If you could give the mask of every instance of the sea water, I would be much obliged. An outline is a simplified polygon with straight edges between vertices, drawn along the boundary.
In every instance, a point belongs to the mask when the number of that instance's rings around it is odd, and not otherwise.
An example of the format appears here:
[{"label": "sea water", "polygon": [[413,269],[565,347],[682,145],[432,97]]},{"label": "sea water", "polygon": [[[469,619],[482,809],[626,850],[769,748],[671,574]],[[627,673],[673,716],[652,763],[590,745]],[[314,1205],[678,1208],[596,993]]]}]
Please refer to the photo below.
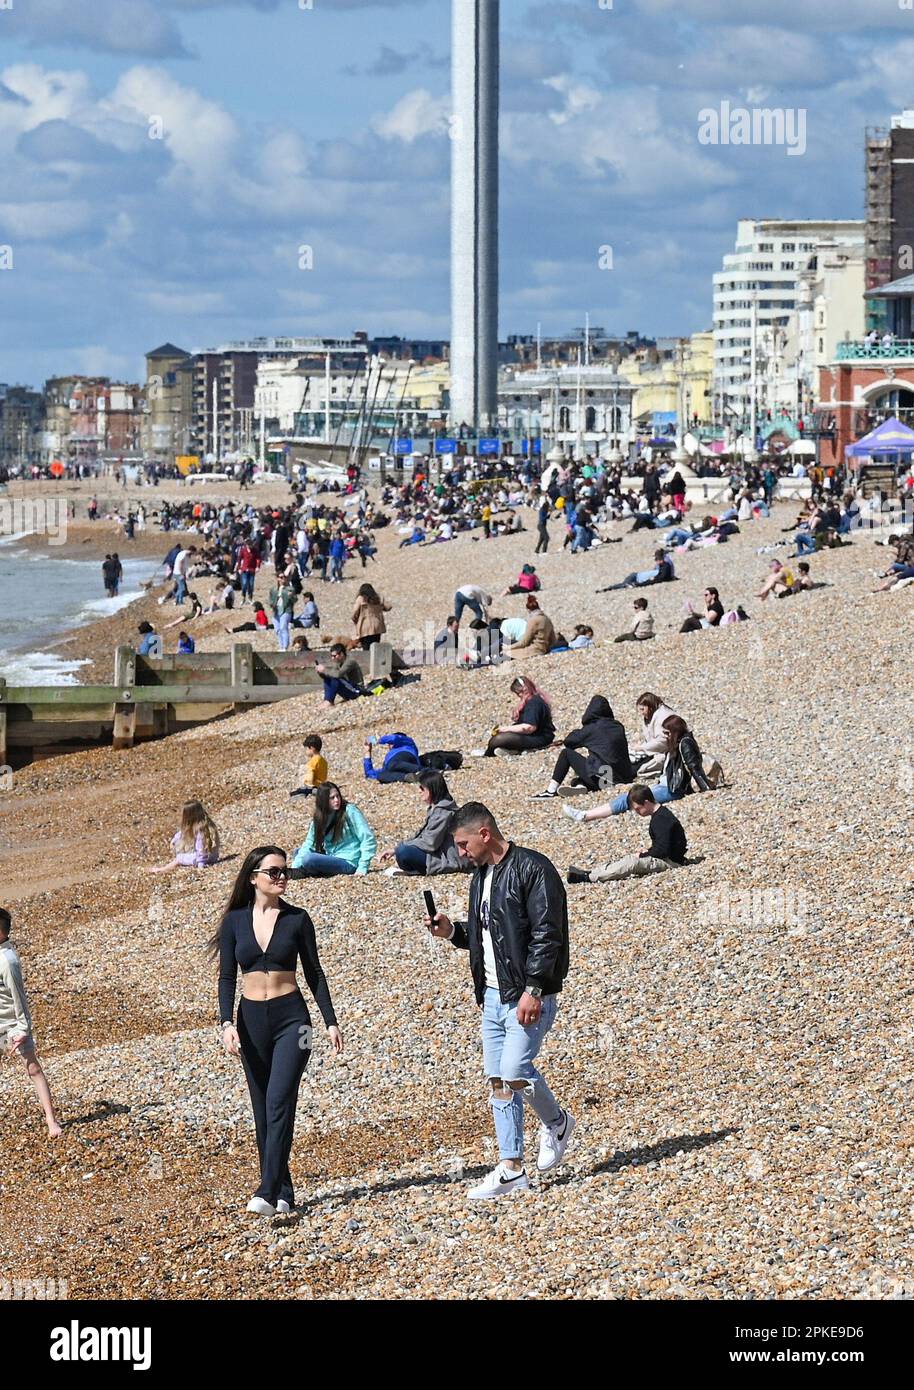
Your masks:
[{"label": "sea water", "polygon": [[62,558],[51,550],[35,551],[22,546],[20,536],[0,539],[0,675],[11,685],[76,684],[76,670],[83,663],[46,649],[73,629],[117,611],[142,594],[141,583],[151,578],[157,567],[155,560],[121,558],[124,572],[119,595],[115,599],[105,596],[100,559]]}]

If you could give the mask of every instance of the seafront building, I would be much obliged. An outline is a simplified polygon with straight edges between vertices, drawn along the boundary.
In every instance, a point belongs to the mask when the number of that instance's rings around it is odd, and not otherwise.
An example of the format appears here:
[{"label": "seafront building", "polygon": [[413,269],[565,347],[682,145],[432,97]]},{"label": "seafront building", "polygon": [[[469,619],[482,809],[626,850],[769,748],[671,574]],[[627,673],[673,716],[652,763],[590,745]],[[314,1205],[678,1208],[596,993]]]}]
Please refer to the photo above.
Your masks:
[{"label": "seafront building", "polygon": [[751,416],[753,337],[757,364],[760,341],[769,344],[769,356],[776,353],[798,305],[802,277],[822,247],[863,251],[864,223],[858,220],[739,220],[735,251],[724,256],[723,269],[714,275],[714,308],[713,312],[715,416],[725,425],[747,425]]}]

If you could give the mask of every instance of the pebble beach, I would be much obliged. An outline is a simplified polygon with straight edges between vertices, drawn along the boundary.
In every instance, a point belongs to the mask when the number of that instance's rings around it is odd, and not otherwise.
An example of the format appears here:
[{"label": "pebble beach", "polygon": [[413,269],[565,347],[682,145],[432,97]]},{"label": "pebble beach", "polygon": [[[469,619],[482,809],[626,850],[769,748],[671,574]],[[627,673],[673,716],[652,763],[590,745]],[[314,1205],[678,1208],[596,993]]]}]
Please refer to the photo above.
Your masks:
[{"label": "pebble beach", "polygon": [[[66,1280],[70,1299],[881,1299],[914,1296],[914,1127],[908,1105],[914,1050],[914,879],[902,856],[914,771],[907,629],[914,590],[872,594],[884,554],[864,532],[850,546],[811,557],[815,591],[762,604],[754,595],[796,506],[784,503],[723,545],[677,557],[678,582],[646,589],[658,634],[652,642],[612,645],[632,614],[632,592],[593,592],[650,562],[656,535],[619,522],[602,529],[623,542],[571,557],[553,520],[550,553],[534,558],[535,522],[521,535],[398,550],[393,527],[378,532],[378,563],[347,566],[343,585],[314,584],[324,632],[348,634],[356,587],[368,578],[388,602],[390,639],[442,626],[458,585],[478,582],[498,594],[531,561],[542,578],[541,606],[559,629],[591,623],[597,647],[473,672],[424,668],[384,695],[325,711],[316,695],[264,706],[130,750],[92,749],[24,767],[0,796],[0,866],[42,1057],[66,1129],[51,1143],[19,1063],[0,1064],[0,1265],[17,1278]],[[432,886],[440,910],[463,917],[469,879],[348,878],[291,882],[287,898],[309,909],[347,1048],[335,1059],[320,1026],[301,1092],[291,1164],[300,1212],[264,1223],[244,1213],[257,1181],[253,1125],[240,1061],[223,1053],[217,1032],[216,969],[204,952],[241,859],[252,846],[271,841],[292,851],[305,839],[311,810],[288,792],[298,784],[304,733],[320,732],[331,774],[389,847],[423,823],[416,788],[364,781],[361,750],[367,735],[404,729],[425,749],[476,748],[512,708],[509,680],[527,673],[550,695],[559,735],[576,726],[592,694],[603,693],[633,737],[637,694],[657,690],[726,769],[727,787],[677,804],[694,862],[674,873],[614,884],[568,887],[572,965],[540,1066],[579,1124],[565,1162],[522,1196],[474,1209],[464,1191],[496,1159],[467,957],[424,931],[421,888]],[[634,815],[582,827],[531,794],[547,785],[555,754],[473,760],[448,777],[455,801],[484,800],[511,839],[548,854],[562,872],[644,848],[647,831]],[[117,613],[69,633],[56,644],[86,682],[110,681],[116,645],[135,640],[137,622],[175,617],[157,589]],[[225,858],[212,869],[149,877],[142,866],[164,862],[184,800],[199,796],[220,827]],[[752,620],[719,630],[679,634],[684,605],[710,583]],[[67,546],[137,553],[104,522],[72,526]],[[194,624],[198,651],[227,648],[224,614]],[[154,568],[174,537],[144,532],[138,543]],[[521,596],[495,600],[495,613],[521,615]],[[238,638],[274,650],[273,632]]]}]

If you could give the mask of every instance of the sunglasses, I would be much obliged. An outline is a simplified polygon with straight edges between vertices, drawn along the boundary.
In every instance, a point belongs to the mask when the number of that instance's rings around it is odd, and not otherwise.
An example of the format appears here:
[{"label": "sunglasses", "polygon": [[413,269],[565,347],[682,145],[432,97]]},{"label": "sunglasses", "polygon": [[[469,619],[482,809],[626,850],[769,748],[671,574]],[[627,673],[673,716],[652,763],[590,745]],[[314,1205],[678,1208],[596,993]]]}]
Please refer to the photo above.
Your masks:
[{"label": "sunglasses", "polygon": [[286,868],[270,867],[271,868],[261,869],[256,872],[266,874],[272,882],[276,882],[282,879],[288,879],[290,871]]}]

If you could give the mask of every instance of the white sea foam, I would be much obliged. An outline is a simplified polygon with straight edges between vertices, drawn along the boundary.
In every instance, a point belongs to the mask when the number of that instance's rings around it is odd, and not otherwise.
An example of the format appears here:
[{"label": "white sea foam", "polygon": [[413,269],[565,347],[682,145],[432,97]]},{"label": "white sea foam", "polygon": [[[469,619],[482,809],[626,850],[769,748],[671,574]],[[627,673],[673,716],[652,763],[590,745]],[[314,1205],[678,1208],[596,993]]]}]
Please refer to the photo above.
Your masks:
[{"label": "white sea foam", "polygon": [[22,652],[8,653],[0,651],[0,674],[9,686],[54,685],[64,686],[77,684],[75,672],[82,666],[88,664],[86,660],[69,659],[45,652]]}]

